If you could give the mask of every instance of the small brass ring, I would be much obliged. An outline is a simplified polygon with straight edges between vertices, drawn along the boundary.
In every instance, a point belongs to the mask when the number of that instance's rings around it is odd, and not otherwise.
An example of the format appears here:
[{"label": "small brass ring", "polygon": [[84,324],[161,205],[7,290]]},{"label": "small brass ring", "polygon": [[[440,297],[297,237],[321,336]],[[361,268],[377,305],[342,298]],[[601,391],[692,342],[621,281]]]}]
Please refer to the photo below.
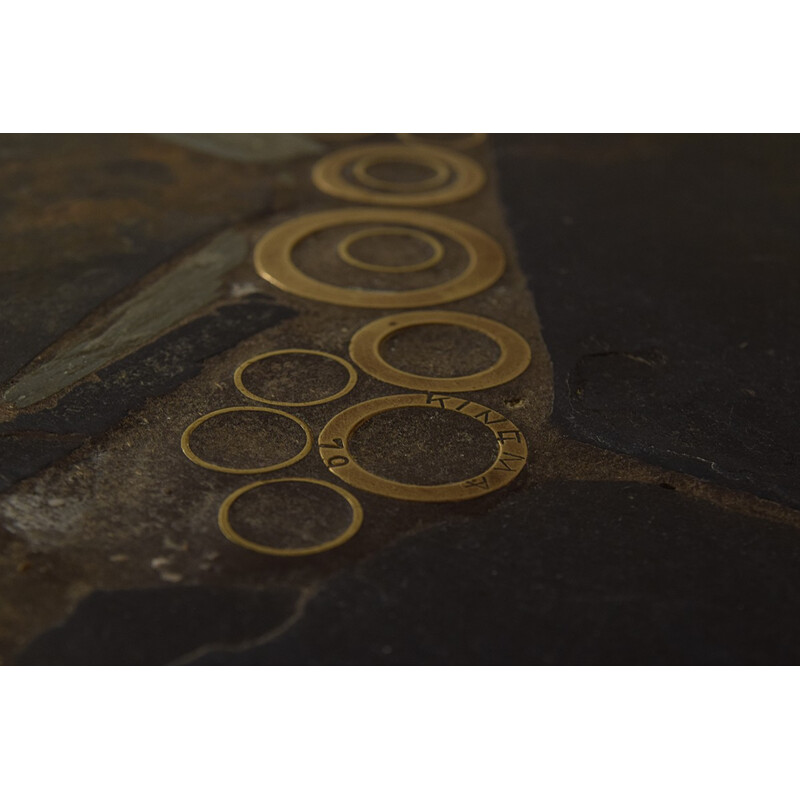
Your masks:
[{"label": "small brass ring", "polygon": [[[254,482],[231,493],[221,504],[218,515],[218,524],[224,536],[233,543],[263,554],[287,557],[312,555],[330,550],[345,543],[359,530],[363,520],[363,510],[361,504],[350,492],[329,482],[308,478],[279,478]],[[258,544],[247,539],[235,532],[230,523],[229,516],[230,509],[235,500],[243,494],[260,486],[285,482],[315,484],[331,489],[346,500],[352,511],[352,521],[345,531],[334,539],[315,546],[303,548],[278,548]]]},{"label": "small brass ring", "polygon": [[406,144],[416,145],[421,143],[445,147],[451,147],[460,150],[465,150],[474,148],[484,143],[487,137],[485,133],[470,133],[456,139],[443,142],[440,140],[436,141],[425,138],[425,135],[410,133],[398,133],[397,135],[400,140]]},{"label": "small brass ring", "polygon": [[[329,470],[342,480],[359,489],[401,500],[428,502],[453,502],[472,499],[501,488],[515,479],[527,461],[528,451],[524,436],[509,420],[479,403],[429,391],[423,394],[405,394],[375,398],[350,407],[333,417],[323,428],[318,441],[320,456]],[[349,439],[353,432],[367,420],[386,410],[407,407],[433,407],[463,414],[479,421],[492,431],[498,444],[498,454],[492,466],[474,478],[453,483],[430,485],[407,484],[382,477],[368,471],[356,463],[349,447]]]},{"label": "small brass ring", "polygon": [[[452,392],[485,389],[503,384],[518,376],[529,366],[531,357],[530,347],[523,337],[510,328],[494,320],[476,315],[449,311],[418,311],[390,315],[377,319],[358,330],[350,342],[350,356],[357,365],[370,375],[384,382],[410,389]],[[396,333],[405,329],[429,324],[435,324],[459,326],[482,333],[494,341],[500,349],[500,357],[491,367],[470,375],[454,377],[430,377],[404,371],[387,363],[380,353],[382,343]]]},{"label": "small brass ring", "polygon": [[[396,226],[377,226],[352,233],[340,241],[337,248],[337,253],[341,259],[352,266],[367,270],[390,273],[400,273],[420,271],[437,265],[444,257],[444,247],[439,240],[430,235],[418,230]],[[432,248],[434,255],[423,261],[409,265],[389,266],[370,263],[357,258],[350,253],[349,248],[355,243],[364,239],[383,235],[406,236],[417,239]]]},{"label": "small brass ring", "polygon": [[[273,351],[254,356],[238,366],[234,374],[234,382],[238,390],[244,395],[250,399],[276,406],[304,407],[318,405],[335,400],[351,391],[357,382],[357,374],[351,363],[336,355],[322,351],[293,348]],[[245,387],[243,381],[243,374],[246,368],[252,364],[270,357],[285,354],[305,354],[314,355],[330,359],[343,366],[348,371],[348,381],[344,388],[333,394],[313,401],[297,402],[278,401],[259,396]]]},{"label": "small brass ring", "polygon": [[[476,194],[484,185],[486,178],[484,169],[471,158],[454,150],[426,145],[407,145],[397,144],[361,145],[339,149],[321,158],[312,168],[312,181],[319,190],[325,193],[348,201],[384,205],[415,206],[429,206],[455,202]],[[415,161],[423,163],[425,159],[436,160],[444,163],[452,175],[450,182],[429,191],[411,191],[405,188],[397,192],[385,192],[363,185],[350,182],[345,176],[346,167],[362,160],[376,158],[386,161]]]},{"label": "small brass ring", "polygon": [[[439,158],[413,154],[411,158],[407,156],[403,158],[393,156],[381,155],[364,156],[352,165],[353,176],[363,185],[383,191],[394,192],[421,192],[433,190],[447,183],[451,175],[451,168]],[[432,170],[434,174],[427,178],[409,182],[387,180],[376,177],[369,173],[369,169],[374,166],[388,163],[410,163],[423,166]]]},{"label": "small brass ring", "polygon": [[[295,416],[282,410],[263,407],[242,406],[219,409],[204,415],[193,422],[186,428],[181,437],[181,449],[186,456],[196,464],[207,469],[230,474],[255,474],[271,472],[291,465],[298,462],[307,455],[312,446],[313,438],[310,428],[307,424]],[[202,459],[193,452],[189,444],[190,437],[196,428],[209,419],[223,414],[241,411],[250,411],[275,414],[289,419],[299,425],[305,434],[306,441],[301,451],[293,457],[274,465],[264,467],[245,469],[224,467]]]}]

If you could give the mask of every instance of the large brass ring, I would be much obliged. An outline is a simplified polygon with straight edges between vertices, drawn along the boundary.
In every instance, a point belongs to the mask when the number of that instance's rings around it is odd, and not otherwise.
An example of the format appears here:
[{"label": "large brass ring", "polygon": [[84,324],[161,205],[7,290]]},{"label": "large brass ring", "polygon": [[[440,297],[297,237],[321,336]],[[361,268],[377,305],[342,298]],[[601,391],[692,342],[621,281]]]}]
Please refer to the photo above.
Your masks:
[{"label": "large brass ring", "polygon": [[[332,401],[350,392],[357,382],[357,373],[350,363],[341,357],[322,351],[292,348],[269,352],[257,355],[247,360],[238,366],[234,374],[234,382],[238,390],[244,395],[250,399],[276,406],[292,406],[296,407],[317,405]],[[298,402],[279,401],[259,396],[245,387],[243,381],[243,372],[252,364],[271,357],[285,354],[305,354],[314,355],[330,359],[341,365],[348,371],[348,381],[344,388],[335,393],[317,400]]]},{"label": "large brass ring", "polygon": [[[363,202],[386,205],[425,206],[455,202],[477,193],[484,185],[486,177],[483,168],[471,158],[452,150],[428,145],[375,144],[343,148],[325,156],[316,163],[312,170],[312,179],[317,188],[330,195],[354,202]],[[368,163],[373,160],[414,163],[430,166],[432,162],[443,162],[453,177],[449,183],[427,191],[409,191],[405,188],[398,192],[386,192],[372,187],[349,182],[345,175],[345,168],[357,162]]]},{"label": "large brass ring", "polygon": [[[368,324],[356,332],[350,343],[350,356],[359,367],[372,376],[387,383],[411,389],[451,392],[462,391],[473,391],[500,385],[509,381],[521,374],[529,366],[531,355],[529,345],[518,333],[496,321],[472,314],[444,311],[421,311],[401,313],[380,318]],[[500,358],[489,368],[470,375],[455,377],[432,377],[410,373],[392,366],[385,361],[380,352],[382,343],[396,333],[405,329],[428,324],[454,325],[481,332],[496,342],[500,349]]]},{"label": "large brass ring", "polygon": [[[441,242],[428,234],[414,229],[395,226],[378,226],[367,228],[354,232],[340,241],[337,247],[337,253],[341,259],[352,266],[367,270],[380,272],[397,273],[420,271],[432,267],[441,262],[444,256],[444,248]],[[368,238],[387,235],[404,236],[417,239],[430,247],[433,251],[433,255],[423,261],[408,265],[390,266],[371,263],[357,258],[350,253],[350,247],[358,241]]]},{"label": "large brass ring", "polygon": [[431,144],[463,150],[474,148],[484,143],[486,139],[486,133],[470,133],[446,142],[436,141],[426,139],[424,133],[423,135],[411,133],[398,133],[397,135],[400,140],[407,144]]},{"label": "large brass ring", "polygon": [[[181,437],[181,447],[184,454],[196,464],[207,469],[230,474],[255,474],[271,472],[291,465],[299,461],[306,456],[311,449],[313,438],[310,428],[305,422],[285,411],[259,406],[238,406],[219,409],[204,415],[193,422],[186,428]],[[269,413],[285,417],[299,425],[305,433],[306,441],[301,451],[294,456],[277,464],[264,467],[245,469],[224,467],[202,459],[193,452],[190,445],[190,438],[195,429],[207,420],[219,415],[241,411]]]},{"label": "large brass ring", "polygon": [[[484,232],[459,220],[427,212],[412,210],[369,208],[345,208],[304,215],[288,221],[267,232],[256,245],[254,259],[257,273],[282,290],[307,298],[341,305],[368,308],[410,308],[444,304],[481,292],[496,282],[505,270],[505,255],[499,244]],[[303,273],[292,260],[292,251],[301,240],[318,231],[333,227],[359,223],[383,223],[415,226],[452,238],[464,248],[468,257],[467,267],[459,275],[435,286],[418,289],[394,291],[377,291],[337,286],[320,281]]]},{"label": "large brass ring", "polygon": [[[252,483],[233,492],[223,501],[218,514],[218,524],[225,537],[233,543],[260,553],[277,556],[301,556],[310,555],[330,550],[346,542],[359,530],[363,520],[363,511],[360,503],[351,493],[340,487],[325,481],[308,478],[279,478]],[[345,499],[352,510],[352,521],[345,531],[334,539],[315,546],[303,548],[278,548],[258,544],[241,536],[232,528],[229,518],[230,509],[235,500],[243,494],[260,486],[284,482],[307,483],[319,485],[330,489]]]},{"label": "large brass ring", "polygon": [[[447,395],[428,392],[423,394],[407,394],[382,397],[366,401],[344,410],[330,420],[323,429],[319,438],[319,451],[324,463],[338,478],[359,489],[402,500],[430,502],[453,502],[471,499],[496,490],[508,484],[517,476],[527,460],[527,445],[523,435],[508,419],[483,405]],[[367,420],[386,410],[407,407],[433,407],[463,414],[478,420],[492,431],[498,443],[498,454],[491,467],[474,478],[459,482],[434,485],[405,484],[370,473],[355,462],[349,448],[349,438],[354,431]]]}]

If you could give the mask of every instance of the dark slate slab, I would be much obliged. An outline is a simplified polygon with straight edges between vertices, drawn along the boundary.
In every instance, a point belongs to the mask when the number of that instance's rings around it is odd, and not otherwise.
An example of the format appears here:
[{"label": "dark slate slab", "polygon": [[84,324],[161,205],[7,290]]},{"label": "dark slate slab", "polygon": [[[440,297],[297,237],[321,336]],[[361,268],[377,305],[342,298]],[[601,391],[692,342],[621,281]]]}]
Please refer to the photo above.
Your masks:
[{"label": "dark slate slab", "polygon": [[280,638],[245,652],[216,652],[197,660],[199,664],[731,664],[796,663],[800,656],[800,592],[800,538],[796,529],[732,513],[657,486],[609,483],[560,483],[518,492],[489,517],[445,525],[401,542],[333,580],[308,605],[302,618]]},{"label": "dark slate slab", "polygon": [[141,407],[148,398],[167,394],[198,373],[204,360],[228,349],[244,339],[295,314],[291,309],[277,305],[266,297],[255,295],[188,323],[162,337],[153,343],[99,371],[96,378],[79,384],[65,394],[54,408],[19,416],[11,422],[0,424],[0,446],[4,455],[0,467],[0,490],[4,490],[17,481],[31,475],[77,448],[91,437],[107,430],[122,419],[131,411]]},{"label": "dark slate slab", "polygon": [[494,137],[502,198],[522,264],[534,293],[555,372],[555,421],[574,437],[798,507],[800,503],[800,426],[797,422],[800,365],[800,136],[639,136],[539,137]]}]

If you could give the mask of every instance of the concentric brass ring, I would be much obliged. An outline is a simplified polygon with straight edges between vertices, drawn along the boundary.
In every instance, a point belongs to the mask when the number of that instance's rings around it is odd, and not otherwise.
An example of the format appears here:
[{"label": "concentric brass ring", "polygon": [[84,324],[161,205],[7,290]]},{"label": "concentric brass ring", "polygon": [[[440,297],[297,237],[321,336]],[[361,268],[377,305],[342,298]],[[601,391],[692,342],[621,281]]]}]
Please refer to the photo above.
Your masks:
[{"label": "concentric brass ring", "polygon": [[[257,355],[247,360],[238,366],[234,374],[234,382],[238,390],[248,398],[275,406],[287,406],[300,407],[317,405],[332,401],[350,392],[357,382],[357,374],[351,363],[336,355],[322,351],[292,348],[273,351]],[[287,354],[305,354],[314,355],[330,359],[343,366],[348,371],[348,381],[344,388],[333,394],[313,401],[295,402],[279,401],[259,396],[245,387],[243,381],[243,374],[247,367],[259,361],[275,356]]]},{"label": "concentric brass ring", "polygon": [[[437,265],[444,258],[444,248],[441,242],[428,234],[414,229],[395,226],[377,226],[352,233],[340,241],[337,247],[337,253],[341,259],[352,266],[367,270],[380,272],[399,273],[420,271]],[[394,266],[388,266],[366,262],[353,256],[348,249],[356,242],[368,238],[385,235],[406,236],[417,239],[432,248],[433,255],[423,261],[414,264]]]},{"label": "concentric brass ring", "polygon": [[[310,555],[330,550],[346,542],[359,530],[363,520],[363,510],[360,503],[350,492],[329,482],[308,478],[279,478],[252,483],[233,492],[223,501],[218,514],[218,524],[225,537],[233,543],[260,553],[277,556],[301,556]],[[345,531],[334,539],[315,546],[303,548],[278,548],[258,544],[247,539],[234,531],[230,523],[229,516],[230,509],[235,500],[245,493],[260,486],[285,482],[315,484],[331,489],[346,500],[352,511],[352,521]]]},{"label": "concentric brass ring", "polygon": [[486,141],[486,133],[470,133],[456,139],[445,142],[431,140],[425,138],[425,135],[410,133],[398,133],[397,135],[400,140],[407,144],[431,144],[439,146],[450,147],[461,150],[471,149],[480,145]]},{"label": "concentric brass ring", "polygon": [[[479,164],[467,156],[448,149],[425,145],[375,144],[343,148],[323,157],[313,166],[312,179],[317,188],[326,193],[353,202],[364,202],[382,205],[427,206],[454,202],[477,193],[485,183],[485,172]],[[429,166],[431,161],[444,162],[454,178],[447,184],[428,191],[383,192],[370,187],[349,182],[345,176],[345,168],[363,159],[379,159],[383,161],[418,163]]]},{"label": "concentric brass ring", "polygon": [[[529,345],[518,333],[496,321],[472,314],[444,311],[418,311],[396,314],[380,318],[368,324],[356,332],[350,343],[350,356],[359,367],[372,376],[387,383],[412,389],[450,392],[479,390],[503,384],[518,376],[529,366],[531,355]],[[496,363],[489,368],[471,375],[455,377],[430,377],[404,371],[390,365],[382,357],[380,351],[382,343],[394,334],[405,329],[428,324],[435,324],[459,326],[483,333],[497,343],[500,349],[500,356]]]},{"label": "concentric brass ring", "polygon": [[[307,298],[341,305],[368,308],[410,308],[444,304],[482,292],[497,281],[505,269],[505,255],[499,244],[484,232],[459,220],[427,212],[399,209],[361,208],[345,208],[304,215],[288,221],[266,233],[256,245],[254,259],[257,273],[282,290]],[[400,291],[376,291],[337,286],[317,280],[300,271],[292,259],[292,251],[301,240],[318,231],[337,226],[363,223],[396,224],[419,227],[450,237],[467,251],[468,265],[462,273],[436,286]]]},{"label": "concentric brass ring", "polygon": [[[181,447],[184,454],[196,464],[207,469],[230,474],[255,474],[271,472],[291,465],[298,462],[307,455],[311,448],[313,439],[311,431],[307,424],[290,413],[277,409],[262,407],[242,406],[219,409],[204,415],[193,422],[186,428],[181,437]],[[305,433],[306,441],[301,451],[293,457],[277,464],[264,467],[246,469],[230,468],[211,463],[202,459],[193,452],[189,444],[190,437],[196,428],[209,419],[219,415],[241,411],[246,412],[253,411],[278,415],[289,419],[299,425]]]},{"label": "concentric brass ring", "polygon": [[[319,450],[324,463],[337,477],[357,488],[396,499],[429,502],[453,502],[471,499],[496,490],[508,484],[517,476],[527,460],[527,445],[523,435],[508,419],[484,406],[470,401],[428,391],[424,394],[408,394],[380,397],[357,404],[339,413],[326,424],[319,437]],[[492,466],[474,478],[454,483],[431,485],[405,484],[370,473],[355,462],[349,448],[349,437],[365,421],[386,410],[407,407],[433,407],[463,414],[478,420],[492,431],[498,443],[498,454]]]},{"label": "concentric brass ring", "polygon": [[408,158],[398,158],[394,156],[380,155],[365,156],[353,163],[352,172],[357,181],[363,185],[383,191],[394,192],[424,192],[433,190],[447,183],[451,175],[451,168],[442,159],[418,154],[413,159],[413,163],[426,167],[432,170],[434,174],[427,178],[414,181],[390,181],[373,176],[369,171],[371,167],[382,164],[402,162],[409,162]]}]

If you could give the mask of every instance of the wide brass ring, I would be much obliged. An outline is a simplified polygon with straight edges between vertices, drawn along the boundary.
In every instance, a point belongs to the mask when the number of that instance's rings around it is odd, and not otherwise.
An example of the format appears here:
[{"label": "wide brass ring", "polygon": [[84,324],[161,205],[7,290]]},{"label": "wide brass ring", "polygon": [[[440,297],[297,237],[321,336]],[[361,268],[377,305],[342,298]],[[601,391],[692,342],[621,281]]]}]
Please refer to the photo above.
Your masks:
[{"label": "wide brass ring", "polygon": [[[220,409],[204,415],[193,422],[186,428],[181,437],[181,447],[184,454],[196,464],[207,469],[230,474],[255,474],[271,472],[291,465],[298,462],[307,455],[312,446],[313,438],[310,428],[307,424],[295,416],[285,411],[259,406],[238,406]],[[277,464],[263,467],[245,469],[224,467],[205,460],[196,455],[191,448],[190,443],[191,434],[204,422],[219,415],[236,412],[250,412],[250,411],[275,414],[289,419],[299,425],[304,432],[306,441],[300,452],[294,456]]]},{"label": "wide brass ring", "polygon": [[[484,232],[459,220],[427,212],[401,209],[345,208],[308,214],[288,221],[267,232],[256,245],[254,257],[256,270],[265,279],[284,291],[307,298],[347,306],[370,308],[412,308],[443,304],[479,293],[495,283],[505,270],[505,255],[500,245]],[[292,260],[292,251],[299,242],[315,232],[337,226],[371,223],[412,226],[450,237],[463,247],[467,254],[467,266],[460,274],[440,284],[426,288],[394,291],[370,290],[338,286],[322,282],[303,273]]]},{"label": "wide brass ring", "polygon": [[[341,259],[352,266],[371,271],[393,273],[414,272],[430,268],[438,264],[444,257],[444,248],[441,242],[428,234],[414,229],[395,226],[375,226],[352,233],[340,241],[337,247],[337,253]],[[390,235],[395,236],[405,236],[416,239],[427,245],[433,250],[433,254],[428,258],[420,262],[405,265],[391,266],[376,264],[361,260],[351,254],[350,247],[357,242],[367,238]]]},{"label": "wide brass ring", "polygon": [[445,142],[425,138],[425,135],[410,133],[398,133],[397,136],[403,143],[416,145],[419,144],[431,144],[444,147],[450,147],[461,150],[471,149],[484,143],[487,137],[485,133],[469,133]]},{"label": "wide brass ring", "polygon": [[[352,164],[352,173],[358,182],[365,186],[387,192],[426,192],[440,187],[447,183],[452,173],[448,164],[439,158],[416,154],[410,159],[407,154],[403,158],[387,155],[370,155],[362,157]],[[405,181],[392,181],[376,177],[369,172],[372,167],[384,164],[393,164],[396,163],[411,163],[425,167],[433,171],[433,175],[419,180]]]},{"label": "wide brass ring", "polygon": [[[483,405],[447,395],[427,392],[423,394],[408,394],[380,397],[357,404],[339,413],[325,425],[318,439],[319,451],[323,461],[330,471],[343,481],[359,489],[401,500],[428,502],[454,502],[472,499],[496,490],[510,483],[518,474],[527,461],[528,451],[524,436],[508,419]],[[463,414],[478,420],[492,431],[498,443],[498,454],[492,466],[475,477],[464,481],[433,485],[422,485],[401,483],[369,472],[355,462],[349,447],[349,439],[353,432],[367,420],[386,410],[407,407],[432,407]]]},{"label": "wide brass ring", "polygon": [[[308,478],[278,478],[252,483],[233,492],[223,501],[218,514],[218,524],[225,537],[233,543],[263,554],[286,557],[313,555],[330,550],[345,543],[359,530],[363,520],[363,510],[361,504],[350,492],[329,482]],[[315,546],[300,548],[278,548],[259,544],[247,539],[236,532],[231,525],[229,518],[230,510],[235,500],[245,493],[263,485],[287,482],[298,483],[308,483],[322,486],[332,490],[345,499],[352,511],[352,520],[346,530],[333,539]]]},{"label": "wide brass ring", "polygon": [[[316,187],[327,194],[353,202],[364,202],[382,205],[427,206],[455,202],[477,193],[485,183],[486,176],[482,167],[471,158],[452,150],[426,145],[376,144],[343,148],[326,155],[315,164],[312,170],[312,179]],[[418,163],[437,160],[445,164],[453,178],[449,183],[427,191],[401,191],[389,192],[350,182],[345,175],[346,168],[363,159],[380,159],[384,161]]]},{"label": "wide brass ring", "polygon": [[[238,366],[234,374],[234,382],[238,390],[244,395],[250,399],[276,406],[284,406],[299,407],[312,406],[332,401],[350,392],[357,383],[357,374],[351,363],[336,355],[322,351],[292,348],[273,351],[257,355],[247,360]],[[280,401],[258,395],[245,387],[243,380],[243,373],[250,365],[274,356],[287,354],[305,354],[318,356],[332,360],[344,367],[348,374],[347,384],[339,391],[319,399],[310,401],[296,402]]]},{"label": "wide brass ring", "polygon": [[[476,315],[449,311],[422,311],[396,314],[380,318],[368,324],[356,332],[350,343],[350,356],[359,367],[372,376],[387,383],[411,389],[451,392],[479,390],[504,384],[521,374],[529,365],[531,357],[530,347],[523,337],[508,327],[490,319]],[[415,374],[401,370],[387,363],[380,353],[382,344],[390,337],[405,329],[430,324],[451,325],[465,328],[483,333],[495,342],[500,350],[500,357],[491,367],[470,375],[454,377],[434,377]]]}]

